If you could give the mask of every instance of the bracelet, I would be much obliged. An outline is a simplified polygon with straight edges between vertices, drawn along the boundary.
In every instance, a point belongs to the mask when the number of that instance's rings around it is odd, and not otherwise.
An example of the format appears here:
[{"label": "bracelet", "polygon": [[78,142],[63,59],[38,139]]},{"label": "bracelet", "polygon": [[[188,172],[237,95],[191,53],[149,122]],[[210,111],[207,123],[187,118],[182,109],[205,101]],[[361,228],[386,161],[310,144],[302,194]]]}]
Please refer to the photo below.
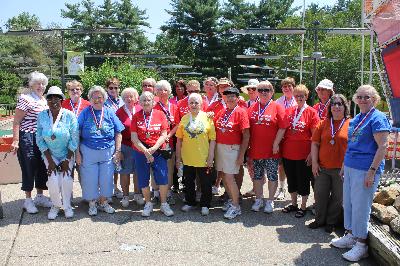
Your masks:
[{"label": "bracelet", "polygon": [[369,170],[376,171],[377,169],[373,167],[370,167]]}]

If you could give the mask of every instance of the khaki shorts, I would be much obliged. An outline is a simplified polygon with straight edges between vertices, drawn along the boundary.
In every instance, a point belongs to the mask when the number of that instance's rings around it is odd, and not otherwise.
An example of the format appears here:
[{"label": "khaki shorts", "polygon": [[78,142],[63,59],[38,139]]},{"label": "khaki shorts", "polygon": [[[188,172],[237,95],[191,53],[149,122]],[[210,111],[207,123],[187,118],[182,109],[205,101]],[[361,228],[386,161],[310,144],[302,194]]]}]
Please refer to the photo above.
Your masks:
[{"label": "khaki shorts", "polygon": [[217,142],[216,149],[216,170],[227,174],[238,174],[240,166],[235,163],[238,158],[240,147],[240,145],[232,145],[218,144]]}]

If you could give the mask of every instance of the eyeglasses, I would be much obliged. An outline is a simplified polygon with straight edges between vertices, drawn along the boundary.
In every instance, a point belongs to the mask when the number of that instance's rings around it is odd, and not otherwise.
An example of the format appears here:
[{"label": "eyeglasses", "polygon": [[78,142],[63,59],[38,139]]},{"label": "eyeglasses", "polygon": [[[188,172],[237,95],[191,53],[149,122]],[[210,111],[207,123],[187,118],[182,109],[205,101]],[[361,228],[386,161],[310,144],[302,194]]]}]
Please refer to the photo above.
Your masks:
[{"label": "eyeglasses", "polygon": [[153,87],[153,85],[151,84],[142,84],[142,87]]},{"label": "eyeglasses", "polygon": [[372,97],[367,95],[363,96],[359,95],[355,97],[357,98],[355,99],[360,100],[368,100]]},{"label": "eyeglasses", "polygon": [[120,88],[116,86],[117,87],[111,86],[107,88],[110,90],[117,90]]},{"label": "eyeglasses", "polygon": [[97,97],[93,97],[90,99],[95,100],[101,100],[105,98],[103,96],[99,96]]},{"label": "eyeglasses", "polygon": [[261,93],[266,92],[268,93],[272,91],[271,89],[265,88],[260,88],[256,90]]},{"label": "eyeglasses", "polygon": [[342,107],[344,104],[341,102],[331,102],[331,104],[330,102],[331,106],[335,106]]},{"label": "eyeglasses", "polygon": [[255,91],[258,89],[255,87],[249,87],[248,90]]},{"label": "eyeglasses", "polygon": [[305,95],[294,95],[295,99],[296,98],[302,99],[306,97]]},{"label": "eyeglasses", "polygon": [[189,94],[194,93],[200,93],[200,90],[195,90],[191,91],[188,91]]}]

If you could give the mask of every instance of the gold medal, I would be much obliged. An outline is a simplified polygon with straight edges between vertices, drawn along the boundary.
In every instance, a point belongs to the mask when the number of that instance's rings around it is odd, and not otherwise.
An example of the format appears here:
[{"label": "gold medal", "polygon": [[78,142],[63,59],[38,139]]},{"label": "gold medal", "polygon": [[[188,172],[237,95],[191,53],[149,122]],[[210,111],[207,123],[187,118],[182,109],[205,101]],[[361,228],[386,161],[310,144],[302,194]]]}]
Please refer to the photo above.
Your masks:
[{"label": "gold medal", "polygon": [[329,143],[332,145],[336,144],[335,143],[334,139],[331,139]]},{"label": "gold medal", "polygon": [[148,132],[146,132],[146,137],[147,139],[150,138],[150,133]]}]

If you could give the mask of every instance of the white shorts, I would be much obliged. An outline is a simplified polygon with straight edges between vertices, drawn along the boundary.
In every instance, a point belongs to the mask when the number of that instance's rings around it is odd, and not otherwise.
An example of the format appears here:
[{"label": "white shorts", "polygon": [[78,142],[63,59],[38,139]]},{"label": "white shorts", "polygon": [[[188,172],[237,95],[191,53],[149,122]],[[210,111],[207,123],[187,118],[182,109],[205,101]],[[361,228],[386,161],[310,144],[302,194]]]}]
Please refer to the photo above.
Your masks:
[{"label": "white shorts", "polygon": [[216,170],[227,174],[238,174],[240,166],[236,164],[239,155],[240,145],[234,145],[218,144],[217,142],[216,147]]}]

